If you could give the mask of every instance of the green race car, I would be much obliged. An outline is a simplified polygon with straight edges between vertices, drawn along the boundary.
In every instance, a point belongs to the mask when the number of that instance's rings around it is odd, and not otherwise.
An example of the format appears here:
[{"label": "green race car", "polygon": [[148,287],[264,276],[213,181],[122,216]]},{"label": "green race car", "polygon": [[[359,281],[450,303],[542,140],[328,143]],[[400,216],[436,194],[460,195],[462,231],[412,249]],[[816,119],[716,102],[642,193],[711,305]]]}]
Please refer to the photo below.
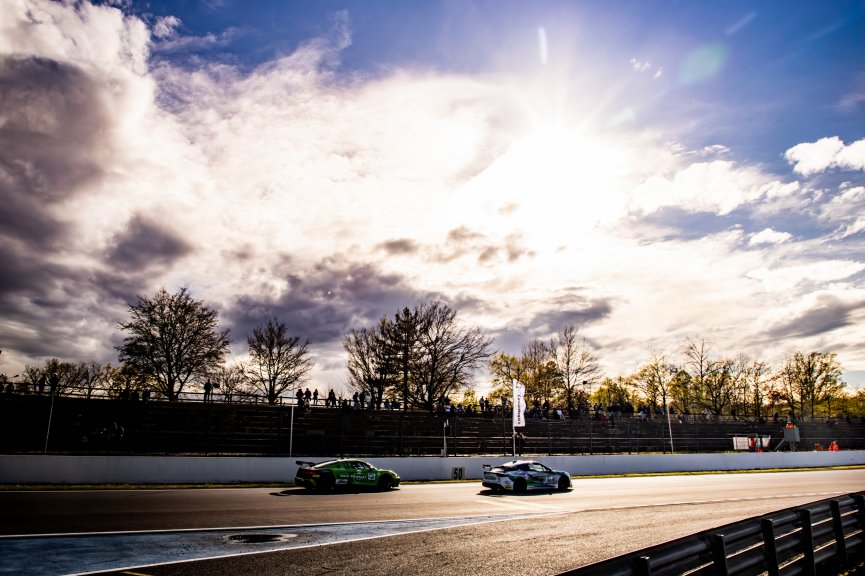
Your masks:
[{"label": "green race car", "polygon": [[299,461],[295,462],[300,466],[296,474],[295,484],[304,487],[309,490],[330,491],[336,488],[350,487],[355,488],[360,487],[387,490],[399,486],[400,478],[394,471],[379,469],[362,460],[342,458],[318,463]]}]

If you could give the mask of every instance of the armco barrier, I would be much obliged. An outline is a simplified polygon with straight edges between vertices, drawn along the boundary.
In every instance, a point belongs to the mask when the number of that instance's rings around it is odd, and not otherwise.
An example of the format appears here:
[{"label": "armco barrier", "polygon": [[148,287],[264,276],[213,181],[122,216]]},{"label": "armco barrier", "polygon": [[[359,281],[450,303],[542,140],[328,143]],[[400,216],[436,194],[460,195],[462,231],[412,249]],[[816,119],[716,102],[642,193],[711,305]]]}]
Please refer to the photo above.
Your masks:
[{"label": "armco barrier", "polygon": [[837,574],[865,559],[865,491],[836,498],[828,499],[731,524],[563,573],[559,576],[621,576],[724,575],[747,576],[765,574],[772,576]]},{"label": "armco barrier", "polygon": [[[226,456],[82,456],[50,455],[0,455],[0,484],[69,484],[142,483],[291,483],[297,470],[296,457]],[[846,450],[835,452],[788,452],[758,453],[550,456],[536,456],[552,468],[568,471],[575,476],[595,476],[613,474],[775,469],[865,465],[865,450]],[[406,481],[420,480],[481,479],[483,464],[494,464],[510,458],[499,456],[447,457],[373,457],[364,459],[379,467],[393,469]],[[328,457],[319,457],[312,460],[323,461]]]}]

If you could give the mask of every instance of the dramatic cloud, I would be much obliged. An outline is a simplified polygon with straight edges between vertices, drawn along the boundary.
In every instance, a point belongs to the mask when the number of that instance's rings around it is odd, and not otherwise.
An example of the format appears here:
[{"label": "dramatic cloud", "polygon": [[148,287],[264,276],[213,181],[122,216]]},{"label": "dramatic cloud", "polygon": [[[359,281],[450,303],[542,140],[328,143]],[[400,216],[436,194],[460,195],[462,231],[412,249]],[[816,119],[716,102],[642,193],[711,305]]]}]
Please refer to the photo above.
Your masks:
[{"label": "dramatic cloud", "polygon": [[[861,348],[863,259],[865,139],[846,145],[831,131],[817,142],[779,146],[764,153],[779,165],[756,159],[712,128],[724,121],[703,113],[725,107],[689,105],[733,69],[734,49],[717,43],[658,53],[657,61],[681,63],[677,80],[629,54],[656,54],[632,44],[609,56],[609,67],[592,61],[590,50],[563,50],[559,27],[531,25],[524,53],[495,54],[495,66],[479,61],[416,63],[413,56],[359,65],[360,44],[371,34],[346,11],[320,17],[309,33],[252,60],[220,51],[242,44],[252,28],[199,28],[184,14],[131,14],[131,8],[37,0],[0,0],[0,257],[0,341],[5,371],[51,358],[116,362],[117,326],[137,296],[188,286],[194,296],[215,307],[232,337],[232,361],[245,358],[247,334],[268,316],[277,316],[310,344],[317,364],[313,377],[320,387],[343,385],[342,336],[430,298],[441,298],[456,308],[460,321],[487,329],[498,349],[516,354],[530,338],[547,339],[571,322],[592,343],[610,375],[635,370],[653,347],[676,351],[685,337],[701,333],[722,353],[746,352],[773,362],[788,352],[830,343],[845,351],[845,368],[865,369]],[[737,40],[760,24],[753,14],[734,14],[726,33]],[[844,172],[845,183],[811,180],[829,169]],[[581,62],[568,62],[566,54],[587,54]]]}]

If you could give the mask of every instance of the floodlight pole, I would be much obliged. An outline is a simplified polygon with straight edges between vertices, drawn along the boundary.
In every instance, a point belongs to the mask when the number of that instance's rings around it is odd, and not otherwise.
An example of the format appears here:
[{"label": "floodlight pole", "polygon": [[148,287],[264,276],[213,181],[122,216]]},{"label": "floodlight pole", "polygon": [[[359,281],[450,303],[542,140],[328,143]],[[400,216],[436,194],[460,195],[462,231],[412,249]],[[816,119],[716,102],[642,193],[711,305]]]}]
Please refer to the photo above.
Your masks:
[{"label": "floodlight pole", "polygon": [[[669,395],[669,391],[668,389],[664,395],[665,407],[666,414],[671,448],[671,455],[674,454],[673,437],[670,416],[669,403],[668,399]],[[676,366],[670,365],[669,370],[671,374],[671,379],[670,383],[672,383],[673,376],[678,373],[678,368]]]},{"label": "floodlight pole", "polygon": [[447,457],[447,430],[449,423],[447,419],[443,422],[443,451],[442,453],[443,457]]}]

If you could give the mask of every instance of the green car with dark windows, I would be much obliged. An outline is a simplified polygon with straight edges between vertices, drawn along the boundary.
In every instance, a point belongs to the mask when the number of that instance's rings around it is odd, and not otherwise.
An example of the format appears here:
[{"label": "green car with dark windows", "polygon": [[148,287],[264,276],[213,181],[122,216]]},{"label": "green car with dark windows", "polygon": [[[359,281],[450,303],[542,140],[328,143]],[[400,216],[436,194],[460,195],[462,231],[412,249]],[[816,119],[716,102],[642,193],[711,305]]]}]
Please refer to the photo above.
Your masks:
[{"label": "green car with dark windows", "polygon": [[503,491],[511,491],[515,493],[523,493],[533,490],[557,490],[564,491],[568,490],[573,486],[568,472],[552,469],[541,463],[533,460],[514,460],[495,466],[483,465],[484,472],[482,485],[496,492]]},{"label": "green car with dark windows", "polygon": [[400,478],[398,474],[391,470],[379,469],[364,460],[345,458],[317,463],[301,461],[296,462],[300,467],[297,471],[295,478],[295,484],[311,491],[330,491],[336,488],[370,488],[382,490],[387,490],[399,486]]}]

